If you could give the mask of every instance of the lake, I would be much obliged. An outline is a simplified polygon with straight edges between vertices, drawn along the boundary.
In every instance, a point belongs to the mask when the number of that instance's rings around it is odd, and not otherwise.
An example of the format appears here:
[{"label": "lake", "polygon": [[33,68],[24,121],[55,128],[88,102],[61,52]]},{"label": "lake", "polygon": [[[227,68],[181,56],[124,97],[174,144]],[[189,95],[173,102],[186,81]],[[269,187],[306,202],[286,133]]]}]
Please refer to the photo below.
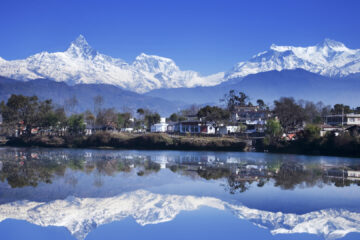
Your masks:
[{"label": "lake", "polygon": [[175,151],[98,150],[86,149],[5,148],[4,148],[0,148],[0,239],[8,240],[51,239],[187,239],[360,239],[360,159],[352,158],[258,153]]}]

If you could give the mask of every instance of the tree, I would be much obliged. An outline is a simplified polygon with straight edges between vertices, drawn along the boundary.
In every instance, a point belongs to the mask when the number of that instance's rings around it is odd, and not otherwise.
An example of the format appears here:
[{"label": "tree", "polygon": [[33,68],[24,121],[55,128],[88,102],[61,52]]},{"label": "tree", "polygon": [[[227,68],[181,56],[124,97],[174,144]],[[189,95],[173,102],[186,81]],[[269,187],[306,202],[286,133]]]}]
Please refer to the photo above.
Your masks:
[{"label": "tree", "polygon": [[352,112],[351,108],[347,105],[341,104],[335,104],[331,110],[331,113],[334,114],[347,114]]},{"label": "tree", "polygon": [[96,124],[107,128],[109,127],[113,127],[113,128],[117,127],[118,123],[118,117],[116,112],[115,109],[111,108],[107,108],[109,109],[102,109],[97,115],[96,120]]},{"label": "tree", "polygon": [[[13,94],[8,100],[6,104],[3,101],[1,104],[1,110],[3,118],[3,121],[9,128],[14,129],[20,124],[26,126],[26,135],[31,135],[31,130],[34,126],[38,126],[41,121],[41,117],[46,113],[42,107],[43,113],[42,111],[40,115],[39,105],[46,106],[44,105],[50,104],[51,106],[51,101],[47,101],[46,103],[39,103],[36,96],[29,97],[21,95],[15,95]],[[52,110],[52,108],[49,109]]]},{"label": "tree", "polygon": [[314,124],[307,124],[304,130],[304,136],[307,140],[311,141],[315,139],[320,137],[320,130],[321,130],[319,126]]},{"label": "tree", "polygon": [[186,109],[183,109],[181,112],[181,116],[186,117],[193,116],[197,114],[199,110],[199,106],[198,106],[194,104],[192,105]]},{"label": "tree", "polygon": [[242,92],[238,92],[234,90],[230,90],[228,94],[225,94],[223,99],[220,99],[220,101],[225,102],[226,105],[228,110],[232,113],[235,111],[237,106],[243,107],[248,105],[249,103],[249,98],[246,94]]},{"label": "tree", "polygon": [[125,113],[118,113],[117,116],[117,127],[120,128],[126,128],[130,127],[131,123],[130,118],[131,120],[131,113],[127,112]]},{"label": "tree", "polygon": [[216,106],[205,106],[198,111],[197,115],[198,117],[203,119],[206,121],[226,121],[228,120],[230,116],[229,111],[223,109]]},{"label": "tree", "polygon": [[321,113],[323,104],[320,102],[316,104],[310,101],[300,101],[299,104],[303,109],[305,120],[308,123],[321,123],[322,119]]},{"label": "tree", "polygon": [[256,102],[260,109],[263,110],[267,107],[266,106],[263,100],[262,99],[258,99]]},{"label": "tree", "polygon": [[95,117],[91,111],[90,110],[86,110],[88,111],[85,111],[84,115],[84,119],[87,126],[94,126],[96,118]]},{"label": "tree", "polygon": [[274,113],[278,118],[282,127],[287,131],[295,128],[301,126],[306,118],[303,108],[298,104],[297,104],[293,98],[290,98],[284,97],[279,100],[275,100],[274,103],[275,107],[273,111],[274,111]]},{"label": "tree", "polygon": [[98,95],[93,98],[94,102],[94,111],[95,115],[98,115],[102,109],[104,101],[103,97],[100,95]]},{"label": "tree", "polygon": [[65,104],[64,107],[67,113],[70,114],[74,114],[75,112],[76,106],[78,105],[78,101],[76,97],[77,96],[74,96],[70,98],[65,100]]},{"label": "tree", "polygon": [[140,115],[144,115],[145,114],[145,110],[143,108],[139,108],[138,110],[137,108],[137,113]]},{"label": "tree", "polygon": [[274,119],[269,119],[266,124],[266,133],[270,138],[272,140],[280,138],[282,134],[282,129],[281,125],[279,121]]},{"label": "tree", "polygon": [[360,114],[360,107],[357,107],[354,109],[354,113],[359,114]]},{"label": "tree", "polygon": [[152,125],[159,122],[160,120],[160,115],[157,113],[147,113],[149,114],[145,115],[145,123],[148,129],[150,129],[151,125]]},{"label": "tree", "polygon": [[72,114],[68,119],[67,123],[69,132],[72,134],[81,134],[84,132],[85,128],[84,116],[81,114]]},{"label": "tree", "polygon": [[176,122],[179,120],[179,116],[175,113],[171,114],[169,118],[171,120],[169,121]]}]

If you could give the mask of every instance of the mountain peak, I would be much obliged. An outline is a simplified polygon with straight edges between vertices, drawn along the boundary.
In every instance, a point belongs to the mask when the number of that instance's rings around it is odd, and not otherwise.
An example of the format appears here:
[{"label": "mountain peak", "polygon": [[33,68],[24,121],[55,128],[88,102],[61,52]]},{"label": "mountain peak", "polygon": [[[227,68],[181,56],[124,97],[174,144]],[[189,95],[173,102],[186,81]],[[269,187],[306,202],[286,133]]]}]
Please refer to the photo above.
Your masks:
[{"label": "mountain peak", "polygon": [[77,57],[91,58],[95,56],[97,53],[97,51],[90,46],[83,35],[80,34],[71,44],[69,48],[68,48],[66,52],[70,53],[72,56]]},{"label": "mountain peak", "polygon": [[172,62],[173,62],[173,60],[169,58],[157,56],[158,55],[150,55],[143,53],[140,54],[140,55],[136,57],[136,60],[150,59],[159,61]]},{"label": "mountain peak", "polygon": [[77,46],[89,46],[89,45],[85,38],[81,33],[72,43]]},{"label": "mountain peak", "polygon": [[318,47],[322,48],[326,47],[330,48],[334,50],[340,50],[340,51],[348,48],[342,43],[328,38],[325,38],[322,42],[317,45]]}]

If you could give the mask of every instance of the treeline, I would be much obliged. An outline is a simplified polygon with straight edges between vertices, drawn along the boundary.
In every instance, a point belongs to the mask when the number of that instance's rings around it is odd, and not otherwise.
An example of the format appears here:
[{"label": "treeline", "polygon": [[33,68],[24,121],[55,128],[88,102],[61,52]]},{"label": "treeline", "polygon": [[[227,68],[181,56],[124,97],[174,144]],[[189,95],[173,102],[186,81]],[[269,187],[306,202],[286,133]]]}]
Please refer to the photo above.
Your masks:
[{"label": "treeline", "polygon": [[55,106],[50,99],[42,101],[35,96],[12,95],[6,102],[0,102],[0,112],[2,116],[3,122],[1,130],[5,134],[9,136],[16,134],[24,136],[31,136],[35,129],[37,133],[45,135],[48,134],[61,136],[66,135],[79,135],[83,134],[86,127],[95,128],[101,130],[118,129],[131,127],[137,129],[144,129],[149,128],[153,124],[159,122],[160,118],[159,114],[146,109],[137,109],[137,118],[134,118],[132,112],[118,112],[112,108],[102,108],[103,98],[97,95],[94,99],[94,111],[87,110],[83,113],[75,113],[71,110],[76,103],[76,98],[70,100],[63,106]]},{"label": "treeline", "polygon": [[358,132],[354,131],[346,131],[343,128],[340,132],[330,131],[321,136],[321,125],[324,124],[324,117],[330,114],[344,114],[351,113],[360,114],[360,107],[352,108],[346,105],[340,104],[336,104],[332,107],[326,106],[320,102],[316,104],[308,101],[300,101],[296,102],[293,98],[283,98],[274,102],[274,106],[273,110],[274,118],[268,120],[266,126],[265,138],[257,142],[256,151],[264,151],[283,153],[322,155],[345,156],[360,157],[360,136]]}]

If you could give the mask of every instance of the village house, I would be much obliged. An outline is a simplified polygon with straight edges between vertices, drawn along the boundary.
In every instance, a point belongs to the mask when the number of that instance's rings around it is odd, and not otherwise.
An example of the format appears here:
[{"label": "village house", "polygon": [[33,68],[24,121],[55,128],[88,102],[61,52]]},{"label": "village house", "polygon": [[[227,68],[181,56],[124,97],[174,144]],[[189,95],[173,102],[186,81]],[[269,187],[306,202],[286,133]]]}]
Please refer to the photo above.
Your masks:
[{"label": "village house", "polygon": [[130,133],[134,131],[134,128],[130,127],[126,127],[128,128],[122,128],[121,127],[120,132],[123,132]]},{"label": "village house", "polygon": [[241,131],[241,128],[238,126],[219,126],[218,128],[218,132],[219,134],[223,134],[223,135],[236,133]]},{"label": "village house", "polygon": [[352,170],[347,170],[347,176],[349,177],[360,178],[360,171]]},{"label": "village house", "polygon": [[168,124],[166,122],[166,118],[161,118],[160,121],[160,123],[157,123],[151,126],[151,129],[150,127],[151,132],[167,132],[168,128]]},{"label": "village house", "polygon": [[270,116],[269,112],[260,108],[259,106],[237,106],[235,109],[235,113],[232,117],[232,119],[236,120],[238,122],[247,126],[247,128],[246,132],[249,133],[253,133],[257,132],[259,133],[263,133],[265,129],[266,121]]},{"label": "village house", "polygon": [[201,134],[214,134],[216,133],[216,129],[214,125],[214,123],[207,123],[200,121],[183,121],[185,122],[180,122],[175,125],[174,128],[174,132],[182,133]]},{"label": "village house", "polygon": [[335,134],[336,136],[340,134],[339,133],[343,131],[344,130],[340,127],[332,125],[324,124],[320,126],[320,136],[323,137],[328,133],[331,132]]},{"label": "village house", "polygon": [[356,114],[353,113],[349,114],[345,114],[329,115],[325,117],[325,120],[326,124],[334,126],[344,126],[359,125],[360,127],[360,114]]}]

